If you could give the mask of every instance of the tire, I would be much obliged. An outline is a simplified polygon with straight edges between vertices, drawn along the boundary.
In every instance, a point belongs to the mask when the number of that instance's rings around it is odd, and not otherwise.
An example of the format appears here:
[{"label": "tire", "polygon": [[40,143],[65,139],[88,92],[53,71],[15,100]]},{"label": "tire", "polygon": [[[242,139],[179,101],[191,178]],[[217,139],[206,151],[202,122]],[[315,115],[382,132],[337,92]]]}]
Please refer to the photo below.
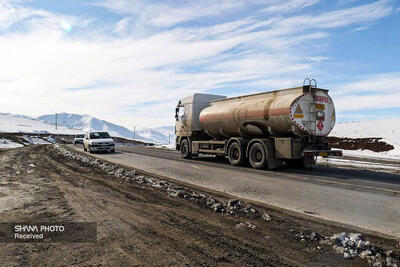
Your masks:
[{"label": "tire", "polygon": [[246,160],[246,158],[244,150],[242,146],[238,143],[236,142],[232,142],[228,149],[228,157],[229,163],[233,166],[243,166]]},{"label": "tire", "polygon": [[267,162],[267,154],[263,145],[262,144],[257,142],[252,144],[249,151],[249,161],[251,166],[256,169],[266,169],[268,165]]},{"label": "tire", "polygon": [[93,154],[93,150],[92,152],[91,148],[89,144],[88,149],[90,154]]},{"label": "tire", "polygon": [[191,154],[189,148],[190,148],[189,145],[189,141],[186,139],[185,139],[181,141],[180,147],[181,157],[185,159],[189,159],[191,158]]},{"label": "tire", "polygon": [[86,153],[87,150],[84,144],[83,145],[83,149]]},{"label": "tire", "polygon": [[115,149],[113,149],[112,148],[111,153],[115,153]]}]

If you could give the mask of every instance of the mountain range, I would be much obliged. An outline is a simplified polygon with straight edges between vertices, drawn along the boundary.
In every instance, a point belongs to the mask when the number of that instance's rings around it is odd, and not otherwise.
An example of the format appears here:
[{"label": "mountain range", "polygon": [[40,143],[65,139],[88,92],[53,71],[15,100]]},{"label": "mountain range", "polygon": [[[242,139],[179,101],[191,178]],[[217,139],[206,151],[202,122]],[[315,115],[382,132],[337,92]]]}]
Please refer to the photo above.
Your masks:
[{"label": "mountain range", "polygon": [[111,136],[116,136],[160,144],[164,144],[173,143],[175,138],[174,131],[174,126],[168,126],[152,128],[145,128],[139,129],[134,132],[126,127],[87,115],[64,113],[57,114],[57,122],[58,128],[56,132],[55,127],[55,114],[49,114],[37,117],[31,117],[22,115],[5,113],[0,113],[0,132],[43,132],[54,133],[75,134],[90,130],[99,131],[108,131]]}]

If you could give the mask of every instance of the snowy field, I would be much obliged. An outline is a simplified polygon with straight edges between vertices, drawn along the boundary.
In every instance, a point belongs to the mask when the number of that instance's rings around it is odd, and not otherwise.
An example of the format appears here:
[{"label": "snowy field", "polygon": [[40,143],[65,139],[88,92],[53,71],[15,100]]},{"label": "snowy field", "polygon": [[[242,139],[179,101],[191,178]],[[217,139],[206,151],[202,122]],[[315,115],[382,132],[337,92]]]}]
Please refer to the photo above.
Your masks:
[{"label": "snowy field", "polygon": [[337,123],[334,128],[330,135],[330,136],[341,137],[356,138],[360,138],[381,137],[383,141],[394,146],[394,150],[386,152],[374,152],[367,150],[344,150],[344,155],[347,156],[391,159],[400,160],[400,118],[395,118],[391,119],[387,119],[375,121],[353,122]]}]

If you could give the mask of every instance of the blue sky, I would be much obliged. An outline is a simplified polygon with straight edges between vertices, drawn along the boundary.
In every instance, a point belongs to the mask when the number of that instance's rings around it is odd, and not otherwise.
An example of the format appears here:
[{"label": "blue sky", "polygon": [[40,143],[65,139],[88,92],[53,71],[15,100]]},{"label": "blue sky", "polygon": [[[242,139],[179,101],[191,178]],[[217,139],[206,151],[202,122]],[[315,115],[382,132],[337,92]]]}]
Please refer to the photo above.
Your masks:
[{"label": "blue sky", "polygon": [[320,87],[329,89],[335,101],[339,121],[366,120],[400,115],[400,2],[396,0],[368,1],[346,0],[291,0],[285,1],[267,0],[138,1],[134,0],[0,0],[0,111],[37,116],[47,113],[66,112],[92,115],[129,127],[170,125],[174,124],[173,111],[178,99],[196,92],[215,93],[233,96],[301,85],[305,77],[316,78]]}]

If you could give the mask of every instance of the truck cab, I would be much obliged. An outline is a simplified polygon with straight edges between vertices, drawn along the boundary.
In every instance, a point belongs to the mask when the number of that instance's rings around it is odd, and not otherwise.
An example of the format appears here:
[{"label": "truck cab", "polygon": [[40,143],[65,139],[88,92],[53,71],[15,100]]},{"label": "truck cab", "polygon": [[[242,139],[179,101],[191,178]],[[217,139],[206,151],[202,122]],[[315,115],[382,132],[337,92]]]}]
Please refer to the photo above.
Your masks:
[{"label": "truck cab", "polygon": [[194,136],[204,135],[200,126],[199,115],[201,111],[209,105],[209,101],[217,100],[226,98],[226,96],[220,95],[205,94],[199,93],[195,93],[194,95],[186,97],[180,100],[179,101],[176,107],[175,114],[176,124],[175,122],[176,144],[176,149],[179,150],[182,140],[186,138],[190,138]]}]

